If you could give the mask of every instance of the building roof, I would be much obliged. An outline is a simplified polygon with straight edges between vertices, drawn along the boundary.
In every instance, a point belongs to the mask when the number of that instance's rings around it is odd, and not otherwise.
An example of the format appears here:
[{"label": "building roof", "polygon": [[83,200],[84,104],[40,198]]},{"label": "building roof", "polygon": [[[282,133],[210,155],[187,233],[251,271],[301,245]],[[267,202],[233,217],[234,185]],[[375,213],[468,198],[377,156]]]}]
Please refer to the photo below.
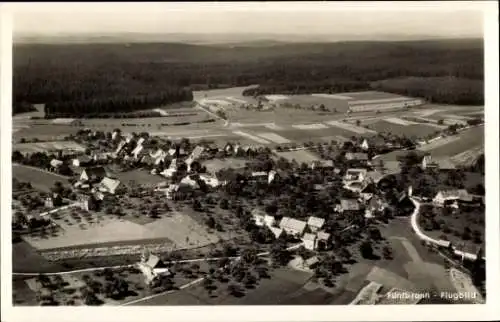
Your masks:
[{"label": "building roof", "polygon": [[317,217],[311,216],[308,218],[307,225],[314,227],[320,228],[324,225],[325,221],[325,219]]},{"label": "building roof", "polygon": [[162,149],[160,148],[156,150],[155,153],[151,153],[150,155],[151,157],[156,159],[157,158],[161,156],[165,155],[165,151]]},{"label": "building roof", "polygon": [[297,231],[301,233],[305,228],[307,224],[306,222],[298,220],[288,217],[283,217],[279,225],[281,227],[280,228],[293,230]]},{"label": "building roof", "polygon": [[63,161],[57,160],[58,159],[53,159],[50,161],[50,165],[53,167],[58,167],[63,164]]},{"label": "building roof", "polygon": [[92,168],[87,168],[83,170],[89,178],[90,179],[99,179],[104,178],[107,174],[107,173],[104,167],[90,167]]},{"label": "building roof", "polygon": [[277,238],[283,233],[283,229],[275,227],[270,226],[269,228],[274,235],[276,239]]},{"label": "building roof", "polygon": [[351,199],[342,199],[340,202],[341,208],[344,210],[351,210],[353,211],[360,210],[360,206],[357,200]]},{"label": "building roof", "polygon": [[252,172],[252,176],[254,177],[259,176],[268,176],[268,173],[264,171],[260,171],[256,172]]},{"label": "building roof", "polygon": [[346,152],[345,158],[348,160],[367,161],[368,159],[368,155],[365,153],[353,153],[349,152],[347,154]]},{"label": "building roof", "polygon": [[115,191],[118,186],[119,186],[121,182],[119,180],[108,178],[110,177],[106,177],[100,182],[101,186],[105,188],[109,191]]},{"label": "building roof", "polygon": [[314,234],[309,233],[305,233],[302,238],[302,240],[307,241],[315,241],[316,237],[316,235]]},{"label": "building roof", "polygon": [[317,238],[320,240],[328,240],[330,238],[330,234],[323,231],[319,231],[317,234]]},{"label": "building roof", "polygon": [[456,189],[452,190],[442,190],[438,192],[438,196],[439,195],[444,199],[457,199],[469,201],[472,201],[473,197],[473,196],[468,193],[467,190],[463,189]]},{"label": "building roof", "polygon": [[145,264],[152,268],[155,268],[160,262],[160,260],[158,256],[151,254],[150,254],[148,259]]}]

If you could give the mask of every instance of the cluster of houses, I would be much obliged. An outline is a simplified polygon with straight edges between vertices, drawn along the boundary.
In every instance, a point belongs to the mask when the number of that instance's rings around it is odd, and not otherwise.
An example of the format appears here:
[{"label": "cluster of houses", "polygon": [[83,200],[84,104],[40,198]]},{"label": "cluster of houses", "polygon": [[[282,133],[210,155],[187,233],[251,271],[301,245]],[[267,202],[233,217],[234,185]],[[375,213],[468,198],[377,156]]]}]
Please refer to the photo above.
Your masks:
[{"label": "cluster of houses", "polygon": [[437,206],[444,207],[460,208],[460,206],[465,205],[472,206],[477,205],[484,204],[484,197],[471,194],[470,195],[466,189],[452,189],[448,190],[443,190],[439,191],[433,199],[433,203]]},{"label": "cluster of houses", "polygon": [[74,183],[74,187],[79,189],[85,191],[91,192],[98,200],[103,200],[105,195],[105,194],[109,194],[114,195],[118,192],[121,185],[120,181],[116,179],[111,177],[110,175],[103,166],[96,166],[83,169],[81,173],[78,181]]}]

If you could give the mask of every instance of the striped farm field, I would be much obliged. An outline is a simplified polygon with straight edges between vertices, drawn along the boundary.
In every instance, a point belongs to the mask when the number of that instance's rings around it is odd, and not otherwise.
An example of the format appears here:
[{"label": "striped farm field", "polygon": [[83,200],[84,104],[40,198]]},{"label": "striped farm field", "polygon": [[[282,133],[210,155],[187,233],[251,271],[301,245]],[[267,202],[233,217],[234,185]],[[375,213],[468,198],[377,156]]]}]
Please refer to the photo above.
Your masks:
[{"label": "striped farm field", "polygon": [[279,135],[273,132],[265,132],[261,133],[258,133],[258,136],[267,140],[280,144],[290,143],[291,141],[286,138]]},{"label": "striped farm field", "polygon": [[[444,138],[448,140],[446,140],[442,143],[438,144],[436,140],[435,144],[431,143],[430,147],[424,146],[418,149],[420,150],[427,151],[431,152],[433,156],[454,156],[470,149],[481,146],[484,147],[484,126],[479,126],[466,130],[455,136]],[[421,148],[426,147],[425,150]],[[455,139],[448,139],[453,138]]]},{"label": "striped farm field", "polygon": [[325,123],[333,127],[336,127],[345,130],[350,131],[355,134],[364,134],[371,133],[375,134],[377,132],[376,131],[368,129],[362,127],[347,123],[339,122],[341,121],[329,121]]},{"label": "striped farm field", "polygon": [[394,117],[390,117],[392,118],[385,118],[384,121],[395,124],[400,125],[401,125],[405,126],[418,124],[418,123],[411,121],[398,118]]},{"label": "striped farm field", "polygon": [[237,135],[254,141],[260,144],[269,144],[270,142],[266,140],[255,135],[253,135],[247,132],[239,131],[233,131],[233,133]]},{"label": "striped farm field", "polygon": [[398,135],[405,135],[409,137],[413,137],[417,138],[420,137],[424,137],[437,132],[440,130],[433,126],[424,124],[413,124],[407,125],[395,124],[384,120],[369,125],[370,129],[372,129],[378,132],[389,132]]},{"label": "striped farm field", "polygon": [[315,123],[313,124],[296,124],[292,125],[292,127],[297,129],[304,130],[313,130],[324,129],[329,128],[325,125],[320,123]]}]

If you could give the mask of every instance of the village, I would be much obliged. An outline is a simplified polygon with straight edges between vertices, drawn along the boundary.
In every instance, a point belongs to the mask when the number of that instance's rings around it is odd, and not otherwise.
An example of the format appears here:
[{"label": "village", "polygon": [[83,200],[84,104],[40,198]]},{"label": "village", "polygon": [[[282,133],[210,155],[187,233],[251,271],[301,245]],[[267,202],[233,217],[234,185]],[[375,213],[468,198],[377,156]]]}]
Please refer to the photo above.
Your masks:
[{"label": "village", "polygon": [[[61,177],[51,188],[27,200],[21,196],[13,198],[22,206],[13,210],[13,234],[26,240],[50,261],[62,261],[81,257],[102,258],[118,255],[142,255],[135,266],[144,276],[145,286],[173,276],[172,269],[161,259],[166,253],[211,245],[233,245],[235,257],[250,251],[261,252],[277,265],[287,265],[304,272],[314,272],[319,284],[326,288],[334,286],[335,276],[345,271],[344,266],[357,251],[365,259],[383,258],[390,261],[394,251],[381,234],[379,224],[415,213],[415,200],[435,206],[434,213],[456,213],[463,209],[484,209],[484,189],[464,181],[464,173],[476,170],[460,168],[449,158],[414,149],[419,143],[403,137],[378,135],[366,138],[358,137],[339,141],[278,144],[274,147],[227,142],[219,146],[208,140],[193,142],[186,138],[174,141],[146,133],[123,133],[119,128],[109,132],[81,129],[54,148],[13,151],[14,166]],[[480,223],[474,233],[474,244],[466,249],[459,233],[455,237],[443,221],[435,227],[435,220],[424,213],[419,223],[435,237],[437,247],[447,250],[459,249],[480,255],[483,242]],[[307,162],[296,162],[293,152],[317,153],[323,157]],[[113,232],[96,228],[91,221],[95,218],[102,228],[105,222]],[[18,190],[31,187],[31,183],[15,181]],[[343,259],[331,267],[331,258],[335,253]],[[433,186],[425,177],[437,179],[441,183]],[[123,223],[130,222],[139,223],[140,230]],[[384,156],[398,153],[397,158],[384,160]],[[170,211],[178,219],[163,218]],[[79,225],[70,227],[70,215]],[[122,225],[111,226],[118,220]],[[45,144],[37,141],[32,146]]]}]

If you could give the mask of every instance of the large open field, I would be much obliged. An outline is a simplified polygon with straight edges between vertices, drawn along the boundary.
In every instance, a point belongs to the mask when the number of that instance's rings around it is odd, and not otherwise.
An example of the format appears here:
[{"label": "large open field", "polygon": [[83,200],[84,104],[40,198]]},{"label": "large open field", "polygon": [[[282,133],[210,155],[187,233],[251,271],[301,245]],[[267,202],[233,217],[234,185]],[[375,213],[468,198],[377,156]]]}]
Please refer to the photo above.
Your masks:
[{"label": "large open field", "polygon": [[391,133],[397,135],[403,135],[416,138],[425,137],[431,134],[435,133],[439,130],[434,127],[423,124],[412,124],[408,122],[404,125],[402,121],[401,124],[395,124],[395,122],[390,122],[386,120],[381,120],[381,121],[368,125],[369,128],[374,130],[378,132],[382,132]]},{"label": "large open field", "polygon": [[[422,147],[421,150],[429,152],[434,156],[449,156],[451,157],[473,148],[480,146],[484,146],[484,126],[479,126],[466,130],[455,136],[447,137],[443,139]],[[442,141],[445,144],[441,144]]]},{"label": "large open field", "polygon": [[17,179],[23,182],[30,182],[34,188],[43,191],[49,192],[56,182],[60,182],[64,185],[69,185],[67,178],[56,174],[47,172],[42,170],[26,166],[13,164],[12,169],[12,176]]}]

